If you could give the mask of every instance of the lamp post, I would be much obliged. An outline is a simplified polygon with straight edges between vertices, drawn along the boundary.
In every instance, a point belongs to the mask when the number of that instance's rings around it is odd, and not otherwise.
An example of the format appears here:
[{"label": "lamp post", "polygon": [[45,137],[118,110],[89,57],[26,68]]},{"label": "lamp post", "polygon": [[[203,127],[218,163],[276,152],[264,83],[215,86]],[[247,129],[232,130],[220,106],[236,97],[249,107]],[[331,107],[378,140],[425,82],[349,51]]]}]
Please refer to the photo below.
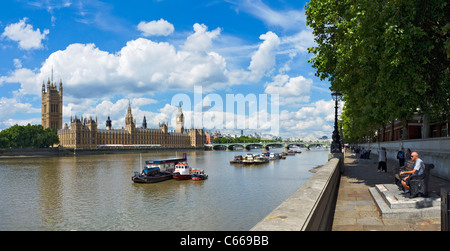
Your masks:
[{"label": "lamp post", "polygon": [[345,144],[344,140],[343,127],[343,120],[341,119],[338,121],[340,126],[339,136],[340,134],[340,140],[341,146],[343,149],[345,145],[344,142]]},{"label": "lamp post", "polygon": [[332,136],[332,142],[330,152],[333,153],[341,153],[342,151],[342,146],[340,142],[340,139],[338,127],[338,101],[341,97],[343,95],[339,92],[337,91],[333,91],[331,95],[335,101],[335,117],[334,130]]}]

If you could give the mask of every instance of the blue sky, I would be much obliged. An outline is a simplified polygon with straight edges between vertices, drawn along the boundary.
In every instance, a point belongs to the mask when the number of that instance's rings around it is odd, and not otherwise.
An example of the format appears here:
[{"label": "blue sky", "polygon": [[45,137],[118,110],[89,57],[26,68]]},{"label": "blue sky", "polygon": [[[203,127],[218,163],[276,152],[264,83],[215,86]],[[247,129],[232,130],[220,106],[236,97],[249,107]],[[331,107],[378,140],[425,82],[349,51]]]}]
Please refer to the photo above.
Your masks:
[{"label": "blue sky", "polygon": [[[217,1],[195,0],[102,1],[96,0],[8,0],[0,2],[0,130],[16,124],[41,124],[41,86],[51,75],[52,67],[54,81],[62,80],[64,91],[63,123],[69,123],[70,116],[93,116],[99,119],[99,128],[104,128],[107,116],[111,116],[114,128],[122,128],[129,100],[138,125],[142,123],[142,117],[146,116],[149,127],[157,128],[159,122],[166,121],[173,127],[176,110],[175,97],[188,97],[192,99],[191,105],[183,101],[188,128],[201,126],[207,129],[229,132],[238,131],[268,133],[271,126],[259,124],[256,129],[248,125],[259,115],[271,113],[272,97],[279,96],[277,133],[282,137],[297,136],[331,136],[334,116],[328,81],[320,81],[314,74],[314,70],[307,61],[311,56],[306,49],[314,45],[313,33],[305,24],[306,18],[304,12],[306,1],[281,0],[277,1],[253,0],[233,0]],[[247,103],[246,114],[242,115],[237,111],[225,111],[227,94],[256,98],[260,105],[262,94],[267,94],[270,103],[267,107],[257,106],[256,115]],[[194,89],[202,91],[200,108],[204,117],[200,124],[196,123]],[[244,128],[236,126],[238,120],[245,120]],[[230,115],[234,117],[235,123],[227,124]]]}]

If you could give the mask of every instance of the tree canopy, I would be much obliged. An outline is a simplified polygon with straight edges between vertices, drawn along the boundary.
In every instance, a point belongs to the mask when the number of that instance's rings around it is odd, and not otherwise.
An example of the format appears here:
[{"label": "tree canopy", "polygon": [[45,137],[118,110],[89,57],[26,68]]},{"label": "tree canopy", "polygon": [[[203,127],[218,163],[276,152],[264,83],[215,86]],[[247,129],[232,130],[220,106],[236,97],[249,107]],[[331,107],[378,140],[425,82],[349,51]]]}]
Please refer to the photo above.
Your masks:
[{"label": "tree canopy", "polygon": [[48,128],[44,130],[41,125],[29,125],[23,126],[15,125],[11,127],[0,132],[0,148],[23,148],[27,147],[38,148],[46,148],[55,144],[59,144],[59,139],[56,133],[52,129]]},{"label": "tree canopy", "polygon": [[450,38],[449,4],[447,0],[429,0],[425,1],[407,0],[344,0],[340,1],[322,0],[312,0],[306,5],[307,25],[312,28],[317,46],[307,49],[315,55],[309,60],[316,71],[316,76],[330,81],[332,90],[341,91],[345,103],[343,117],[346,136],[354,140],[370,134],[377,128],[395,119],[406,119],[416,112],[429,114],[435,121],[448,121],[450,110]]}]

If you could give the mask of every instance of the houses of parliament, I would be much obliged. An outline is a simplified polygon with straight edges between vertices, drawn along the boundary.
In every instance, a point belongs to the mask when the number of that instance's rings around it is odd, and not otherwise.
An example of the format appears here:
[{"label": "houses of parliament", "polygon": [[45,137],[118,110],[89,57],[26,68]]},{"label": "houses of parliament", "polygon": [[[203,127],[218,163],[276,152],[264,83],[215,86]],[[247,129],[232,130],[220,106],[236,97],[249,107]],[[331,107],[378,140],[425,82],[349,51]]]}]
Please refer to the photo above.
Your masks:
[{"label": "houses of parliament", "polygon": [[76,116],[70,118],[70,126],[66,123],[63,128],[62,112],[63,110],[63,85],[61,80],[59,83],[59,91],[55,82],[48,79],[46,88],[44,82],[42,85],[42,125],[44,129],[48,128],[52,128],[56,129],[62,147],[71,148],[93,148],[113,146],[157,146],[170,148],[203,147],[206,138],[204,129],[196,129],[184,130],[184,116],[180,105],[176,118],[176,131],[169,131],[167,122],[159,123],[159,128],[147,128],[147,124],[145,115],[141,126],[137,126],[136,121],[133,117],[131,109],[131,103],[129,103],[125,119],[125,126],[120,129],[113,129],[110,117],[106,120],[106,129],[99,129],[97,119]]}]

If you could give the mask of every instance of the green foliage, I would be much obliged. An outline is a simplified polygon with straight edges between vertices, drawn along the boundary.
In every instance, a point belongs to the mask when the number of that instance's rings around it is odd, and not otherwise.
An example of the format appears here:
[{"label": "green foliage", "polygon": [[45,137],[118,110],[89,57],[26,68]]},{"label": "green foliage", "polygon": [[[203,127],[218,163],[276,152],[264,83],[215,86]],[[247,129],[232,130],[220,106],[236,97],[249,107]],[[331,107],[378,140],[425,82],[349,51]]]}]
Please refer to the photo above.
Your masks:
[{"label": "green foliage", "polygon": [[447,0],[429,0],[425,1],[405,0],[392,1],[388,0],[344,0],[340,1],[322,0],[312,0],[306,5],[307,24],[312,28],[317,46],[307,49],[315,55],[309,60],[316,70],[316,75],[322,79],[328,79],[331,83],[331,89],[341,91],[345,104],[343,117],[345,130],[353,139],[371,134],[378,126],[386,124],[395,119],[406,119],[416,111],[430,114],[434,120],[447,121],[450,115],[450,42],[449,38],[450,28],[450,5]]},{"label": "green foliage", "polygon": [[0,148],[23,148],[27,147],[38,148],[46,148],[55,144],[59,144],[59,139],[56,133],[52,129],[48,128],[44,130],[41,125],[29,125],[23,126],[15,125],[11,127],[0,132]]}]

